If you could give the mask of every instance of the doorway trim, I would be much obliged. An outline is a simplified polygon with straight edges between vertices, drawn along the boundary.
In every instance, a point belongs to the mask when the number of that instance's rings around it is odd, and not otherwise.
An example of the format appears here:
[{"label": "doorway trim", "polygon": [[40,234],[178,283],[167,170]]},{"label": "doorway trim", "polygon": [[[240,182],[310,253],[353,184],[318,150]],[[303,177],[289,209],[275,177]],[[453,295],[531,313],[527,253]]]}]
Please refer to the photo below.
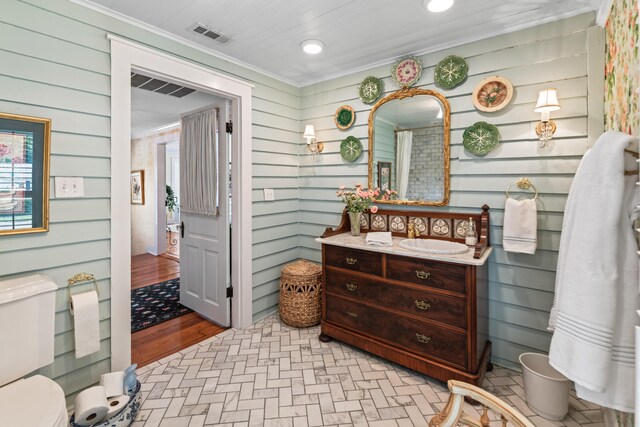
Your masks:
[{"label": "doorway trim", "polygon": [[204,92],[230,99],[232,121],[236,124],[232,137],[232,200],[233,224],[231,236],[232,247],[231,282],[234,288],[232,327],[243,328],[252,325],[252,213],[251,198],[252,142],[251,125],[252,85],[243,81],[113,35],[109,34],[111,49],[111,284],[111,370],[122,370],[131,364],[131,316],[130,312],[131,266],[131,207],[129,197],[129,187],[131,156],[131,97],[130,74],[132,70],[145,71],[179,81]]}]

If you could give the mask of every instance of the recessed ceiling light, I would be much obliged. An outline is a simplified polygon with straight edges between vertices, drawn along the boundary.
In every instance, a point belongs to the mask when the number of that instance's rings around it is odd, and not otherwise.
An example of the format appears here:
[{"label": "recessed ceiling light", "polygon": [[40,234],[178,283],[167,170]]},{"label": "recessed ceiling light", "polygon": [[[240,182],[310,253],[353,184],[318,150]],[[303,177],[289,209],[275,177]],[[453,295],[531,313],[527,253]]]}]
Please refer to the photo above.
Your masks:
[{"label": "recessed ceiling light", "polygon": [[423,6],[427,5],[426,6],[429,11],[434,12],[442,12],[450,8],[453,4],[455,0],[423,0]]},{"label": "recessed ceiling light", "polygon": [[304,40],[300,45],[305,53],[310,54],[316,54],[320,53],[323,49],[324,48],[324,44],[322,41],[318,40]]}]

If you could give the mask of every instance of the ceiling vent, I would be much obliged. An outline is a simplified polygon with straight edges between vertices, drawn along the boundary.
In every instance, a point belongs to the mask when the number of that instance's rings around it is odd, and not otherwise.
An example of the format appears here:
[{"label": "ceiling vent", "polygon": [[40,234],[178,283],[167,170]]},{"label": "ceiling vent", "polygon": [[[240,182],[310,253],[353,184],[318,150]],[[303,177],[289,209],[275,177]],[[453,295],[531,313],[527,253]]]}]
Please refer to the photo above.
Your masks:
[{"label": "ceiling vent", "polygon": [[171,83],[155,78],[132,72],[131,75],[131,86],[134,87],[162,94],[173,96],[179,98],[181,98],[196,91],[190,88]]},{"label": "ceiling vent", "polygon": [[218,43],[223,44],[227,44],[231,39],[229,36],[225,35],[220,32],[215,31],[211,29],[205,25],[200,23],[196,23],[195,25],[190,28],[190,30],[196,33],[214,40]]}]

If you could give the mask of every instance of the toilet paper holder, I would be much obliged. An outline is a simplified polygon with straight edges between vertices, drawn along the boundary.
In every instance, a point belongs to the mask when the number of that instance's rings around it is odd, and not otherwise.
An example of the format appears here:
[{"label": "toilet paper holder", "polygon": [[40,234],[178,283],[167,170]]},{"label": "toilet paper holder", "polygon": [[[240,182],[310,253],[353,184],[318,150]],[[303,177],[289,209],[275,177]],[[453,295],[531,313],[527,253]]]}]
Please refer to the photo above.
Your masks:
[{"label": "toilet paper holder", "polygon": [[68,289],[68,297],[69,307],[72,311],[73,307],[71,296],[72,296],[71,290],[71,286],[79,284],[90,281],[93,281],[94,286],[96,293],[99,298],[99,292],[97,282],[93,274],[85,273],[79,273],[67,280],[68,286],[67,291]]}]

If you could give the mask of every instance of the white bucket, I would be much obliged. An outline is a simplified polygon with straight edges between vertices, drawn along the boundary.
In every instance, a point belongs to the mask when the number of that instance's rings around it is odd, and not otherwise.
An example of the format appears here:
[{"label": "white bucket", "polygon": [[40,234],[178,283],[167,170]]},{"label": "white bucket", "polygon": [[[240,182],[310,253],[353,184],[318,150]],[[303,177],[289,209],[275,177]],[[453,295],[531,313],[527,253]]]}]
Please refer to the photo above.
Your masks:
[{"label": "white bucket", "polygon": [[533,411],[544,418],[557,421],[561,420],[566,416],[568,409],[571,381],[551,366],[547,355],[535,353],[524,353],[520,355],[519,359],[523,369],[523,376],[526,402]]}]

